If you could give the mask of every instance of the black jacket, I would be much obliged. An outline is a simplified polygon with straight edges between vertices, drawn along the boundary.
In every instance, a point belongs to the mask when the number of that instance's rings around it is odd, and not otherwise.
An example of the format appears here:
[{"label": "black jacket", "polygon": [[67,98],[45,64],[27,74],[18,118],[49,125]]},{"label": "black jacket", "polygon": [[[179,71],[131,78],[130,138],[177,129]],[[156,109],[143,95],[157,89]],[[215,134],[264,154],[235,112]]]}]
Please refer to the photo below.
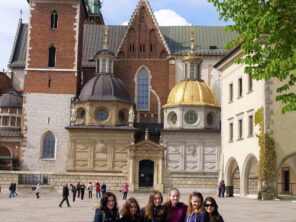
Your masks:
[{"label": "black jacket", "polygon": [[63,189],[63,197],[68,197],[69,195],[69,190],[68,186],[64,186]]}]

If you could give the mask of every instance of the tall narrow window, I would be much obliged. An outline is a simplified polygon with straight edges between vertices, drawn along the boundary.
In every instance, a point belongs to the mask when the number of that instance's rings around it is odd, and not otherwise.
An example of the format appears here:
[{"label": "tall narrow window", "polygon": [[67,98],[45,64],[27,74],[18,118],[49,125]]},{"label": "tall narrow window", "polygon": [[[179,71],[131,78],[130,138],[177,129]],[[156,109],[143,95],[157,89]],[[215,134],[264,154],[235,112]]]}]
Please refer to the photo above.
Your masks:
[{"label": "tall narrow window", "polygon": [[54,11],[56,10],[52,11],[51,18],[51,27],[52,29],[56,29],[58,24],[58,15],[56,11]]},{"label": "tall narrow window", "polygon": [[188,79],[188,63],[185,63],[185,80]]},{"label": "tall narrow window", "polygon": [[144,68],[142,68],[138,74],[137,79],[137,103],[136,101],[137,107],[136,105],[137,110],[149,111],[150,99],[150,80],[148,71]]},{"label": "tall narrow window", "polygon": [[47,158],[54,158],[55,154],[55,140],[54,136],[51,132],[47,132],[44,137],[43,139],[42,150],[42,158],[46,159]]},{"label": "tall narrow window", "polygon": [[96,62],[96,73],[99,73],[100,66],[100,62],[99,58]]},{"label": "tall narrow window", "polygon": [[190,63],[190,79],[193,80],[195,79],[195,64],[194,63]]},{"label": "tall narrow window", "polygon": [[252,76],[250,75],[248,75],[248,92],[254,91],[253,90],[253,83]]},{"label": "tall narrow window", "polygon": [[253,124],[253,115],[250,115],[249,118],[249,125],[248,136],[251,137],[253,136],[253,130],[254,132],[253,127],[254,129]]},{"label": "tall narrow window", "polygon": [[229,102],[232,102],[233,100],[233,86],[232,82],[229,86]]},{"label": "tall narrow window", "polygon": [[230,123],[229,126],[229,142],[233,142],[233,123]]},{"label": "tall narrow window", "polygon": [[106,59],[103,59],[102,62],[102,73],[106,73]]},{"label": "tall narrow window", "polygon": [[238,81],[238,96],[239,98],[242,97],[243,88],[242,83],[242,78],[239,78]]},{"label": "tall narrow window", "polygon": [[243,138],[243,121],[241,118],[238,122],[238,138],[239,140]]},{"label": "tall narrow window", "polygon": [[109,59],[108,68],[108,73],[112,73],[113,62],[110,60]]},{"label": "tall narrow window", "polygon": [[48,62],[48,67],[55,67],[56,55],[56,49],[52,44],[52,47],[51,45],[49,49]]}]

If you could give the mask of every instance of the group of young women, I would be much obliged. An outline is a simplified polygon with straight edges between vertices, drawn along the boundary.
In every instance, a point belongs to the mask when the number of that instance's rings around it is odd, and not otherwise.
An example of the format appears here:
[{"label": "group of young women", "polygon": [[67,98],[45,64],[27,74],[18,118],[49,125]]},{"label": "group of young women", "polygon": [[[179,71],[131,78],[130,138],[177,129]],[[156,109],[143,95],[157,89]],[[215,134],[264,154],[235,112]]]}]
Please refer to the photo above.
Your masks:
[{"label": "group of young women", "polygon": [[[154,191],[150,194],[147,206],[141,209],[136,199],[132,197],[127,200],[119,213],[116,197],[112,192],[106,192],[101,199],[100,205],[96,210],[94,220],[94,222],[170,222],[224,222],[222,217],[218,212],[218,206],[214,198],[208,196],[204,201],[202,194],[198,192],[193,192],[189,197],[188,206],[185,204],[179,201],[180,197],[179,189],[173,188],[170,191],[168,201],[164,203],[162,193],[158,191]],[[120,213],[122,217],[120,219]]]}]

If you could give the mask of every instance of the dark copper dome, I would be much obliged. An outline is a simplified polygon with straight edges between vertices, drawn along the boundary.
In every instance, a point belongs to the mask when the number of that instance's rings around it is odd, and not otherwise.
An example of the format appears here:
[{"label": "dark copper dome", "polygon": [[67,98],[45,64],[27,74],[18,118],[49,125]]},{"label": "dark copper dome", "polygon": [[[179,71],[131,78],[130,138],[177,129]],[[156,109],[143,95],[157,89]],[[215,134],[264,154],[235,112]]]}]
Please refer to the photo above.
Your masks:
[{"label": "dark copper dome", "polygon": [[115,101],[125,103],[131,103],[130,97],[128,92],[124,84],[120,79],[116,78],[112,75],[108,74],[100,74],[95,76],[86,83],[82,89],[78,98],[80,102],[91,101]]},{"label": "dark copper dome", "polygon": [[22,98],[18,93],[11,89],[11,90],[8,91],[4,93],[0,96],[0,108],[22,108]]}]

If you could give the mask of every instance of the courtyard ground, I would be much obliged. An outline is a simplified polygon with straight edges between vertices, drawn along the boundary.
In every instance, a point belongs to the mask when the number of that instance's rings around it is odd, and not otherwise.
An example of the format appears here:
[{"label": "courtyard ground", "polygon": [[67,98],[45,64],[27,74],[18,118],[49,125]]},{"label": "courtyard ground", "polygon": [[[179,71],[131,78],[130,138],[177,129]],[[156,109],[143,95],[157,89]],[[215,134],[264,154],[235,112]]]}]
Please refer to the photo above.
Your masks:
[{"label": "courtyard ground", "polygon": [[[0,222],[83,222],[90,222],[93,220],[94,212],[94,206],[97,202],[94,194],[92,199],[88,199],[87,192],[84,200],[77,199],[75,203],[70,199],[71,208],[68,208],[65,202],[63,208],[57,207],[62,198],[60,193],[41,193],[41,198],[37,200],[33,192],[20,193],[16,198],[8,199],[8,193],[2,190],[0,197]],[[225,222],[277,222],[281,221],[288,222],[296,222],[296,202],[294,201],[281,200],[269,201],[259,201],[254,199],[237,197],[231,198],[217,198],[216,199],[218,203],[220,212],[224,218]],[[128,197],[136,197],[139,202],[141,207],[147,203],[148,197],[148,193],[129,193]],[[189,194],[181,193],[181,200],[186,203],[188,198]],[[119,201],[119,207],[123,204],[122,196],[118,191],[116,194]],[[211,195],[215,197],[215,194],[204,194],[204,197]],[[163,195],[166,199],[167,194]]]}]

